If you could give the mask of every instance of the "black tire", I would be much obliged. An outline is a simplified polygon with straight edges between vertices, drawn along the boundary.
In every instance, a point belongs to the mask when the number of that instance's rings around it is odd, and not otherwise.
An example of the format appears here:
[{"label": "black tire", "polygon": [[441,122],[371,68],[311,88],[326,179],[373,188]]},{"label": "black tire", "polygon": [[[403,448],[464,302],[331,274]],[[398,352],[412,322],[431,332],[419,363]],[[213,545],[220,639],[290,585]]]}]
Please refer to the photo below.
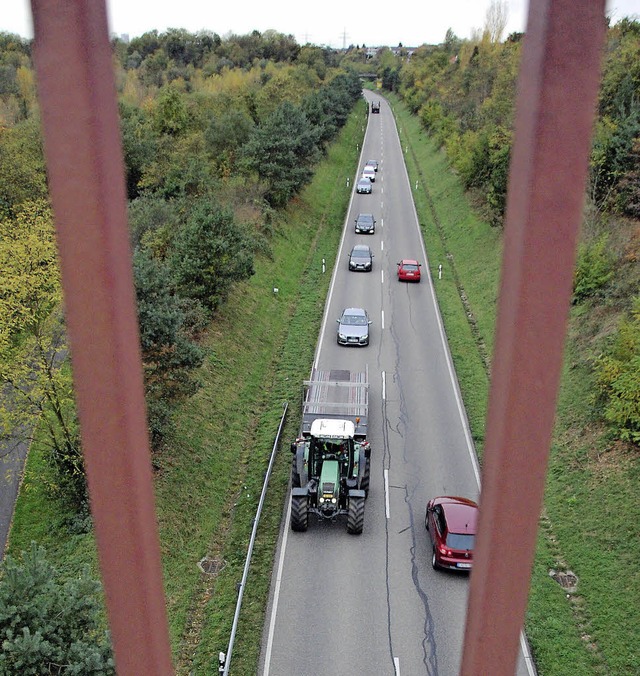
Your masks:
[{"label": "black tire", "polygon": [[295,455],[292,461],[291,478],[293,488],[297,488],[301,486],[300,477],[297,466],[297,459]]},{"label": "black tire", "polygon": [[432,552],[432,566],[434,570],[439,570],[440,567],[437,562],[436,557],[436,552],[435,547],[433,547]]},{"label": "black tire", "polygon": [[305,532],[308,527],[308,503],[307,496],[292,496],[291,501],[291,527],[293,531],[300,532]]},{"label": "black tire", "polygon": [[361,534],[363,530],[364,522],[365,499],[362,497],[351,497],[349,500],[349,506],[347,522],[347,532],[351,534]]},{"label": "black tire", "polygon": [[368,496],[370,481],[370,460],[368,457],[366,460],[366,465],[364,475],[361,482],[360,489],[365,491],[365,497],[369,497]]}]

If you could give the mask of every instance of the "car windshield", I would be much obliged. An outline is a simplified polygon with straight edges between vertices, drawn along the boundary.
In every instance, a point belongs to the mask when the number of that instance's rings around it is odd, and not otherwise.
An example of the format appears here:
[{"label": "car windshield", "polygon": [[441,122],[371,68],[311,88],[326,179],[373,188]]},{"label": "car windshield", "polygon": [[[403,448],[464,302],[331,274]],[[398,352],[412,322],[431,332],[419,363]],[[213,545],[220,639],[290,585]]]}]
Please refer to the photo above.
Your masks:
[{"label": "car windshield", "polygon": [[451,533],[447,533],[446,546],[452,549],[461,550],[473,550],[474,545],[475,535],[471,534]]},{"label": "car windshield", "polygon": [[416,271],[418,268],[418,266],[414,264],[408,264],[406,263],[402,265],[402,268],[406,271]]},{"label": "car windshield", "polygon": [[367,325],[367,320],[365,316],[361,315],[343,315],[341,322],[344,325],[359,326],[363,326]]}]

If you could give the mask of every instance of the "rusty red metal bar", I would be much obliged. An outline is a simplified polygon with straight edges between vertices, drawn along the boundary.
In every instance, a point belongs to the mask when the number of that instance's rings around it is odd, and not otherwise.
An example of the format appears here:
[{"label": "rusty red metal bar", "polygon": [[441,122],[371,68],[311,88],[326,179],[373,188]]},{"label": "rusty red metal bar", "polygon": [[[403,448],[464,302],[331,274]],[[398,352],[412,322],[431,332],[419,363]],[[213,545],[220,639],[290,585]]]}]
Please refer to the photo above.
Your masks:
[{"label": "rusty red metal bar", "polygon": [[104,0],[32,0],[34,23],[34,53],[44,133],[49,184],[57,231],[77,402],[101,568],[118,674],[159,676],[172,673],[146,421],[139,342],[126,211],[126,197],[112,59]]},{"label": "rusty red metal bar", "polygon": [[518,652],[518,639],[525,613],[561,369],[567,317],[571,295],[576,242],[581,221],[591,136],[600,77],[600,64],[606,27],[604,0],[531,0],[520,74],[515,137],[506,214],[504,254],[480,506],[479,532],[471,581],[461,675],[513,676]]}]

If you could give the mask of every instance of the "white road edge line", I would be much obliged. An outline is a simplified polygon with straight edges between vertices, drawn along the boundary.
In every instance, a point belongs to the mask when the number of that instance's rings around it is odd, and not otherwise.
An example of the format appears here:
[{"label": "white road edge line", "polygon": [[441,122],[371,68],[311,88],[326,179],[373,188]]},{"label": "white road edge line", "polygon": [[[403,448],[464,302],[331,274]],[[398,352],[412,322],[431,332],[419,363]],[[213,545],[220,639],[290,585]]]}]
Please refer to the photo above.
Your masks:
[{"label": "white road edge line", "polygon": [[290,509],[286,509],[286,515],[281,549],[278,564],[271,615],[264,664],[263,676],[268,676],[270,667],[270,663],[278,605],[279,595],[282,578],[286,548],[290,524]]},{"label": "white road edge line", "polygon": [[395,676],[400,676],[400,669],[399,660],[398,656],[393,658],[394,664]]},{"label": "white road edge line", "polygon": [[389,491],[389,484],[388,469],[384,469],[384,479],[385,501],[385,506],[386,518],[390,520],[390,514]]}]

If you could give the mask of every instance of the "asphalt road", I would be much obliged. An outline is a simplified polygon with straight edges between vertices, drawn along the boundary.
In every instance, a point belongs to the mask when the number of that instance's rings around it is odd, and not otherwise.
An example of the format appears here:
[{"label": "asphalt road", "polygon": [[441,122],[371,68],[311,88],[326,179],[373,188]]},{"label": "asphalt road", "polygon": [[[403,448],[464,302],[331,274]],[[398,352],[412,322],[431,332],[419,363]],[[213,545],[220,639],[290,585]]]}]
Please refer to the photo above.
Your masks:
[{"label": "asphalt road", "polygon": [[[334,523],[318,522],[312,515],[307,533],[291,532],[287,513],[275,566],[261,658],[262,674],[278,676],[334,675],[453,675],[459,671],[469,579],[466,575],[432,570],[431,547],[424,525],[426,503],[432,496],[450,494],[478,499],[479,473],[428,272],[429,265],[421,238],[401,146],[389,105],[382,99],[381,114],[370,116],[359,170],[370,157],[381,161],[371,195],[353,195],[327,306],[315,364],[321,369],[369,370],[370,392],[369,438],[372,446],[371,485],[366,505],[364,533],[360,536],[347,535],[344,519]],[[348,306],[366,307],[372,320],[370,346],[363,348],[337,346],[335,318]],[[348,252],[355,243],[369,243],[375,255],[372,272],[348,272]],[[422,263],[423,281],[415,285],[396,281],[396,262],[403,258],[416,258]],[[375,235],[355,235],[353,224],[358,212],[372,212],[377,220]],[[518,675],[528,674],[521,656]],[[367,92],[368,100],[382,98]]]}]

